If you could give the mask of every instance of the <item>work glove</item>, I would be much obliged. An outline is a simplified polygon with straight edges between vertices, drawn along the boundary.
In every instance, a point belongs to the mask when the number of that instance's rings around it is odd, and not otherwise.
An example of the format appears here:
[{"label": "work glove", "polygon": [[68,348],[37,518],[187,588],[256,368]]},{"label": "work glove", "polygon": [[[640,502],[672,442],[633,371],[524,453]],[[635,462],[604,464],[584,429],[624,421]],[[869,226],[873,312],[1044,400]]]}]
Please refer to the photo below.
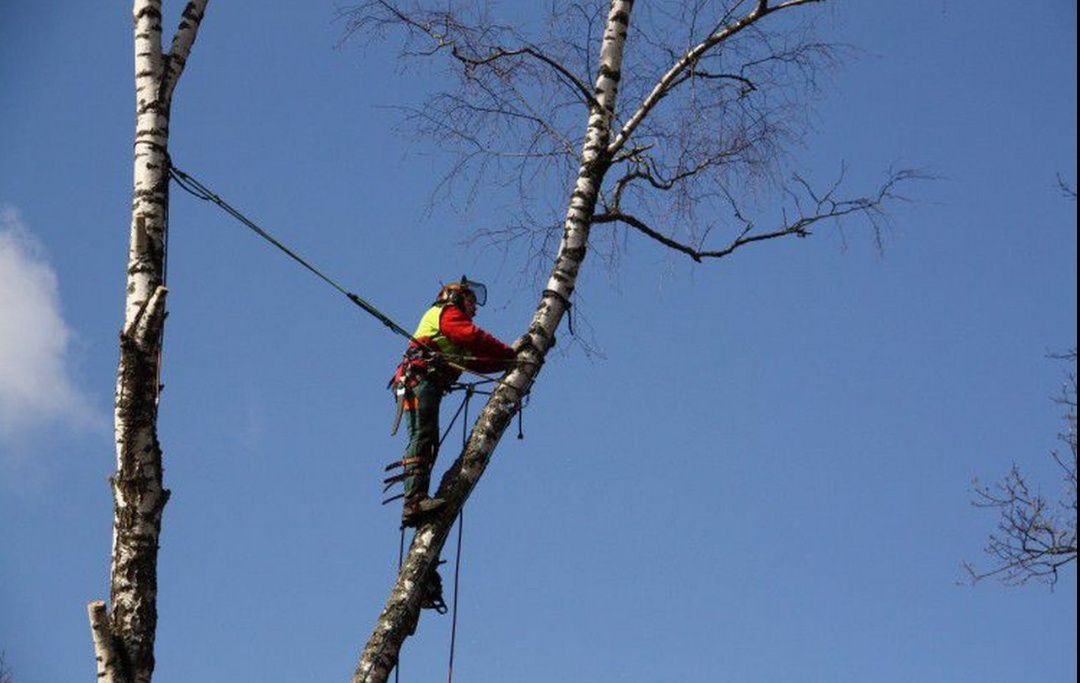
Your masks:
[{"label": "work glove", "polygon": [[525,349],[532,346],[531,338],[526,334],[521,336],[511,344],[511,349],[514,351],[515,355],[519,355]]},{"label": "work glove", "polygon": [[[523,335],[513,342],[511,348],[516,355],[520,355],[521,352],[526,349],[534,346],[530,336],[526,334],[527,335]],[[556,344],[556,338],[553,334],[551,344],[552,349]]]}]

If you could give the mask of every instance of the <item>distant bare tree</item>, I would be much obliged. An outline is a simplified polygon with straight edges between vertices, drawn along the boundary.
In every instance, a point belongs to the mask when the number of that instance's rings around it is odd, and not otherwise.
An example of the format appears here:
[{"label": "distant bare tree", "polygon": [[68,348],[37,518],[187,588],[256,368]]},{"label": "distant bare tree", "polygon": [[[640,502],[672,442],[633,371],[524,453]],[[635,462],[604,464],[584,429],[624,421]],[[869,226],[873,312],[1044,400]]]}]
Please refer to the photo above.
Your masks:
[{"label": "distant bare tree", "polygon": [[1077,197],[1075,188],[1071,185],[1059,174],[1057,176],[1057,185],[1060,191],[1065,198],[1075,201]]},{"label": "distant bare tree", "polygon": [[[402,125],[456,152],[456,163],[440,185],[444,197],[484,201],[491,183],[509,186],[521,199],[518,221],[480,234],[498,246],[525,245],[535,272],[547,274],[533,318],[516,344],[519,365],[503,378],[475,423],[467,446],[445,475],[436,495],[447,502],[441,512],[418,528],[390,596],[356,667],[353,683],[383,683],[396,664],[402,643],[416,628],[425,588],[456,516],[484,472],[502,435],[537,377],[574,294],[579,272],[589,252],[613,262],[625,240],[640,238],[697,262],[721,259],[741,249],[782,238],[805,237],[826,221],[861,217],[879,232],[885,203],[899,198],[898,185],[919,175],[908,170],[889,173],[879,188],[861,196],[843,197],[838,179],[819,190],[804,174],[785,172],[786,152],[799,139],[819,72],[833,61],[836,48],[816,40],[812,17],[797,10],[824,0],[687,0],[639,5],[632,0],[554,1],[528,4],[547,13],[531,27],[498,21],[495,4],[483,1],[366,0],[345,13],[349,35],[372,41],[391,33],[402,36],[403,57],[435,60],[450,71],[448,85],[417,107],[403,110]],[[750,207],[774,189],[768,214],[759,219]]]},{"label": "distant bare tree", "polygon": [[1065,489],[1057,499],[1047,498],[1030,486],[1018,466],[1014,465],[1006,477],[988,487],[976,484],[974,506],[999,510],[998,529],[990,536],[984,551],[991,559],[990,567],[980,568],[965,562],[964,567],[973,583],[993,576],[1008,584],[1023,584],[1033,579],[1051,584],[1057,583],[1060,568],[1077,561],[1077,495],[1076,476],[1077,456],[1076,349],[1057,357],[1072,364],[1063,390],[1055,402],[1064,408],[1065,429],[1058,435],[1065,448],[1052,452],[1052,457],[1061,470]]},{"label": "distant bare tree", "polygon": [[14,683],[14,677],[12,671],[8,666],[6,660],[6,653],[0,651],[0,683]]}]

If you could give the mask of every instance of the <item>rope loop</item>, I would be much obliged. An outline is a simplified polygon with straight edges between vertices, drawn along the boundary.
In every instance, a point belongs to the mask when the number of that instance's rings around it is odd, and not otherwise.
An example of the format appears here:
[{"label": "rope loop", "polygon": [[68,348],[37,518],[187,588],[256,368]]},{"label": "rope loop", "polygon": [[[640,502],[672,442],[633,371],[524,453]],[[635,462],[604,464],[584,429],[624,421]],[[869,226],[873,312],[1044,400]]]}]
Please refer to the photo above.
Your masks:
[{"label": "rope loop", "polygon": [[543,298],[549,297],[558,299],[563,305],[566,311],[568,327],[571,336],[576,336],[574,331],[572,307],[573,307],[573,303],[565,296],[556,290],[550,289],[545,289],[542,293]]}]

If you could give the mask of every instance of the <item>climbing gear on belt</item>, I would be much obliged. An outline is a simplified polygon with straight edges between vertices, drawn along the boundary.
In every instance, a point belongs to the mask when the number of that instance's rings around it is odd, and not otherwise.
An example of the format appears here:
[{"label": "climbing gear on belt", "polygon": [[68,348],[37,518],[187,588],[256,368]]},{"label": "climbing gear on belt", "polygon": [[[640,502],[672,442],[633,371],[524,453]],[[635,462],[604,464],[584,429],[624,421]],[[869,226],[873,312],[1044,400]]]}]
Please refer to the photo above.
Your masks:
[{"label": "climbing gear on belt", "polygon": [[410,391],[407,386],[403,385],[394,390],[396,407],[394,420],[391,432],[391,437],[397,434],[409,396]]}]

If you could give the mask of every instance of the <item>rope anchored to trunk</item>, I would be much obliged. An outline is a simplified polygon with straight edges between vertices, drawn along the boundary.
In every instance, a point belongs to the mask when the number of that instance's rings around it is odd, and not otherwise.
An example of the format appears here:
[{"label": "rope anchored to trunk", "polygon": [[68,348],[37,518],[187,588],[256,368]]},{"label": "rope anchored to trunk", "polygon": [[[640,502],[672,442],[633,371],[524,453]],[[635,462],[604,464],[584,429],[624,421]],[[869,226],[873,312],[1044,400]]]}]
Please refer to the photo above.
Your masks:
[{"label": "rope anchored to trunk", "polygon": [[176,167],[169,162],[169,175],[184,190],[196,198],[213,203],[325,282],[345,296],[353,303],[378,320],[393,332],[411,341],[413,336],[406,330],[369,302],[358,295],[346,289],[274,237],[238,210],[229,204],[200,181]]}]

